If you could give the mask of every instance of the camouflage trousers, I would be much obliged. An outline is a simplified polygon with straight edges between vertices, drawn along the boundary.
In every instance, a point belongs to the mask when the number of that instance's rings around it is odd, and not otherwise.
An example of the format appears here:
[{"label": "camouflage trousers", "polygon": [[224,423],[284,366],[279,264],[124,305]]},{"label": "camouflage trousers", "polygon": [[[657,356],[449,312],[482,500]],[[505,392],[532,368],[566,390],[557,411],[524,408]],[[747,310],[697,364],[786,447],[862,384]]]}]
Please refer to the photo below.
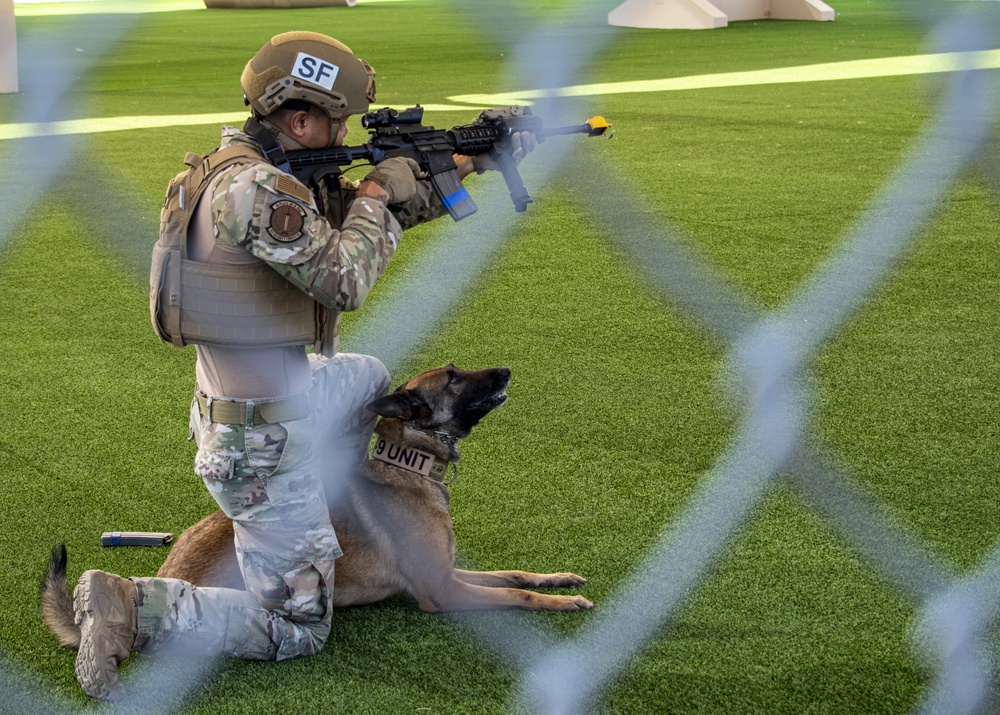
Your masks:
[{"label": "camouflage trousers", "polygon": [[339,354],[332,358],[312,356],[313,387],[309,395],[311,414],[307,419],[252,426],[212,422],[201,415],[196,402],[192,406],[192,433],[199,444],[194,468],[220,507],[233,520],[237,555],[247,591],[197,587],[178,579],[134,578],[139,596],[139,637],[142,653],[167,652],[207,655],[222,653],[246,659],[279,660],[319,653],[330,633],[332,614],[330,598],[334,582],[334,562],[342,553],[329,517],[328,496],[334,498],[345,474],[365,458],[376,417],[363,406],[389,391],[389,375],[381,362],[370,356]]}]

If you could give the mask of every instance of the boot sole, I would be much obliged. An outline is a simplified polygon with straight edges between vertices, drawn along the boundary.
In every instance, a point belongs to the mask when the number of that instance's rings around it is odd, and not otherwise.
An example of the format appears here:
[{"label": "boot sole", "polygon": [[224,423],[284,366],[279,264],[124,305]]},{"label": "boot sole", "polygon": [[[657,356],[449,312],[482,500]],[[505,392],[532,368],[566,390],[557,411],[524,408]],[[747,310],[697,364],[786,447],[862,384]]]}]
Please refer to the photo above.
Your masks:
[{"label": "boot sole", "polygon": [[118,700],[125,696],[125,688],[119,683],[117,666],[123,659],[117,655],[118,649],[108,633],[127,625],[127,617],[119,605],[103,593],[93,594],[93,572],[86,572],[80,579],[74,593],[74,609],[81,632],[81,640],[75,666],[77,680],[86,694],[99,700]]}]

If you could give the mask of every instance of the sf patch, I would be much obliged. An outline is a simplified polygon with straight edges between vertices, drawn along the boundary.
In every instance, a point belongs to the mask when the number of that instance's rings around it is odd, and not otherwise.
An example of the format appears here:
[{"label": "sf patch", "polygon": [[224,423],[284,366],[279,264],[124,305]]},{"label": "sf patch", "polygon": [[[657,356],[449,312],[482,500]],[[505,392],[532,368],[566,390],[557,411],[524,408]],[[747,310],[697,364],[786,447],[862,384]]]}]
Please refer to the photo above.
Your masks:
[{"label": "sf patch", "polygon": [[272,204],[270,218],[266,230],[275,240],[282,242],[292,242],[302,236],[306,210],[294,201],[282,200]]}]

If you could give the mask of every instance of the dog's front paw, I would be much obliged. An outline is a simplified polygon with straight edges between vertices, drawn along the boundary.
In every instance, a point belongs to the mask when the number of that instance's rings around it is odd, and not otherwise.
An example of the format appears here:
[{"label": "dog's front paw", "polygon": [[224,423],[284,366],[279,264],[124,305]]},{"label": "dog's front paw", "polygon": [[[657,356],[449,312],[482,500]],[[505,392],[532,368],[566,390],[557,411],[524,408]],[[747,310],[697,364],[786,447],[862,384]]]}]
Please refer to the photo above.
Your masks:
[{"label": "dog's front paw", "polygon": [[566,609],[568,611],[576,611],[591,610],[595,605],[587,599],[581,596],[573,596],[571,597],[567,597],[571,605],[572,606]]},{"label": "dog's front paw", "polygon": [[549,588],[576,588],[587,584],[587,579],[573,573],[554,573],[548,575],[542,586]]}]

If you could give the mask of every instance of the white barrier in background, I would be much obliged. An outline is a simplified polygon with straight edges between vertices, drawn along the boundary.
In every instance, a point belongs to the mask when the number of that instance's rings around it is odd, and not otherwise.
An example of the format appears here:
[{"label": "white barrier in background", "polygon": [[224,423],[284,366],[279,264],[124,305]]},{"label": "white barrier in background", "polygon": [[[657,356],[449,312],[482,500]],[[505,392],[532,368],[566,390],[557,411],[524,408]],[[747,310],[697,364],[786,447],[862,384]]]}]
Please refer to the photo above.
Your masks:
[{"label": "white barrier in background", "polygon": [[773,19],[831,21],[835,19],[834,9],[819,0],[628,0],[607,14],[609,25],[646,28],[671,29],[713,29],[727,26],[730,21]]},{"label": "white barrier in background", "polygon": [[0,0],[0,93],[13,93],[18,91],[17,54],[16,32],[13,0]]}]

